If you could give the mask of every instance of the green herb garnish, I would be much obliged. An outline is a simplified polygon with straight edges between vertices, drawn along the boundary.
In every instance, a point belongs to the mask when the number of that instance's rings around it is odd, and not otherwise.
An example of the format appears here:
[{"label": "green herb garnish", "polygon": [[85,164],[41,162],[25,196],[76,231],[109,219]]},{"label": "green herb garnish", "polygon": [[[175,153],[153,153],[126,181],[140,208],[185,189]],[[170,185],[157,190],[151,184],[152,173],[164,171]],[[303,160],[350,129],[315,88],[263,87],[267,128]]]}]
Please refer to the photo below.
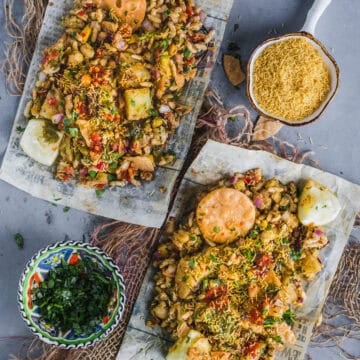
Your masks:
[{"label": "green herb garnish", "polygon": [[70,134],[72,137],[76,137],[78,136],[78,132],[79,132],[78,128],[68,128],[68,130]]},{"label": "green herb garnish", "polygon": [[189,267],[193,270],[195,266],[195,260],[193,257],[189,262]]},{"label": "green herb garnish", "polygon": [[63,208],[63,212],[66,213],[70,210],[70,207],[67,206]]},{"label": "green herb garnish", "polygon": [[106,189],[98,189],[95,191],[97,196],[102,196],[104,194],[105,190]]},{"label": "green herb garnish", "polygon": [[102,322],[107,313],[107,308],[114,290],[114,285],[111,278],[106,277],[101,271],[98,264],[87,258],[81,259],[74,253],[70,259],[70,264],[63,262],[57,267],[51,270],[48,274],[47,279],[40,283],[39,287],[32,290],[33,299],[33,303],[39,307],[41,319],[58,329],[65,331],[73,330],[76,335],[84,334],[87,335],[93,332],[96,326]]},{"label": "green herb garnish", "polygon": [[24,240],[23,236],[19,233],[17,233],[14,235],[14,239],[18,248],[21,249],[24,247]]},{"label": "green herb garnish", "polygon": [[213,232],[218,233],[220,232],[220,228],[218,226],[214,226],[213,231]]},{"label": "green herb garnish", "polygon": [[289,308],[288,310],[284,312],[282,318],[289,326],[293,325],[296,318],[295,313],[293,313]]},{"label": "green herb garnish", "polygon": [[17,125],[16,130],[18,133],[23,133],[25,129],[24,127],[18,126]]},{"label": "green herb garnish", "polygon": [[97,175],[97,172],[93,170],[89,171],[89,174],[90,178],[94,179]]},{"label": "green herb garnish", "polygon": [[297,251],[293,249],[291,249],[290,256],[294,261],[298,261],[301,257],[302,255],[302,251],[300,250],[301,251]]}]

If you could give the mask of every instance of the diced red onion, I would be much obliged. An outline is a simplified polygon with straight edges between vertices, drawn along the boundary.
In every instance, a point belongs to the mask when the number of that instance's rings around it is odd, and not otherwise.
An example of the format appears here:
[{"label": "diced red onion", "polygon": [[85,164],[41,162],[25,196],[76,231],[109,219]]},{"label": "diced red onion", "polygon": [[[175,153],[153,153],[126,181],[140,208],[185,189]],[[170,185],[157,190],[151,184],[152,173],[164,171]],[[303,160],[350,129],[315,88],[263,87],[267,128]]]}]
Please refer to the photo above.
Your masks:
[{"label": "diced red onion", "polygon": [[38,79],[40,80],[38,81],[45,81],[47,77],[47,76],[44,72],[40,72],[39,75]]},{"label": "diced red onion", "polygon": [[88,171],[89,170],[85,167],[81,169],[80,168],[79,174],[80,176],[84,176],[87,175]]},{"label": "diced red onion", "polygon": [[171,111],[170,107],[168,105],[162,104],[159,109],[159,112],[162,114],[167,113]]},{"label": "diced red onion", "polygon": [[254,202],[253,202],[255,206],[255,207],[260,208],[262,207],[263,203],[262,199],[260,198],[255,198]]},{"label": "diced red onion", "polygon": [[204,22],[205,18],[206,20],[207,14],[203,11],[201,11],[199,15],[201,23],[202,22]]},{"label": "diced red onion", "polygon": [[237,178],[236,176],[232,176],[230,179],[230,183],[232,184],[236,183],[238,179]]},{"label": "diced red onion", "polygon": [[63,120],[64,116],[65,115],[58,113],[60,114],[57,114],[53,116],[52,117],[52,121],[54,124],[58,124]]},{"label": "diced red onion", "polygon": [[323,235],[323,231],[319,229],[316,229],[315,232],[316,235],[319,236]]},{"label": "diced red onion", "polygon": [[150,21],[147,19],[145,19],[142,24],[143,29],[147,31],[151,31],[155,29],[154,28]]},{"label": "diced red onion", "polygon": [[121,40],[117,42],[116,43],[116,48],[119,50],[125,50],[127,47],[127,45],[125,41]]}]

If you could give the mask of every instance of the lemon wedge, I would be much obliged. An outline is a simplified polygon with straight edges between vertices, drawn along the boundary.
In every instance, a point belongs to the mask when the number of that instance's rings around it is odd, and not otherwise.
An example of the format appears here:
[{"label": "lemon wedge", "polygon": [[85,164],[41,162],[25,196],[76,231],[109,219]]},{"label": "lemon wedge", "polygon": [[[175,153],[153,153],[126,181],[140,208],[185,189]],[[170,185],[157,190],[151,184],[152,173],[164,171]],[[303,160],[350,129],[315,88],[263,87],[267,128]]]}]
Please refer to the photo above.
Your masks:
[{"label": "lemon wedge", "polygon": [[[59,153],[59,146],[63,137],[63,132],[54,129],[50,121],[41,119],[31,119],[28,123],[20,142],[20,146],[27,155],[34,160],[46,166],[51,166],[56,159]],[[51,129],[51,139],[43,134],[47,133],[47,129]]]},{"label": "lemon wedge", "polygon": [[298,210],[298,218],[303,225],[308,225],[312,224],[318,226],[327,224],[333,221],[338,215],[341,209],[341,206],[337,197],[324,186],[312,180],[308,180],[305,184],[299,199]]}]

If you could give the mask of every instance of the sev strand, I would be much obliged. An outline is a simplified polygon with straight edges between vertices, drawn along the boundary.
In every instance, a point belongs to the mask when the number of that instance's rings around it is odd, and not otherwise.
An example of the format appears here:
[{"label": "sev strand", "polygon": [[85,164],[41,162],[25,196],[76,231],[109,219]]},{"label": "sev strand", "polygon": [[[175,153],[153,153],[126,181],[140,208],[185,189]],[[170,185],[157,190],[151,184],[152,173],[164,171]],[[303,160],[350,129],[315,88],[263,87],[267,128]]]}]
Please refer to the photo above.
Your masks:
[{"label": "sev strand", "polygon": [[[27,344],[32,337],[10,337],[0,338],[0,341],[26,341],[27,349],[18,357],[12,355],[12,359],[43,360],[80,360],[115,359],[133,306],[141,286],[142,280],[150,261],[151,252],[161,231],[115,221],[98,226],[93,232],[91,243],[100,247],[112,257],[121,268],[126,284],[128,303],[122,322],[106,341],[98,344],[91,349],[74,351],[64,350],[49,346],[34,338],[29,347]],[[265,150],[297,163],[307,162],[314,166],[318,166],[317,162],[310,157],[314,154],[310,151],[302,152],[294,145],[275,137],[267,141],[252,142],[253,128],[249,112],[245,106],[239,105],[227,111],[218,94],[212,89],[207,90],[202,113],[199,117],[189,154],[183,173],[208,139],[256,150]],[[342,344],[343,339],[360,340],[360,305],[359,292],[360,242],[350,242],[345,249],[324,308],[322,324],[314,330],[311,344],[324,347],[336,346],[342,355],[349,359],[356,359],[355,355],[349,354]],[[7,88],[10,94],[20,95],[23,89],[27,68],[30,62],[47,4],[49,0],[24,0],[25,12],[20,24],[16,23],[13,13],[14,0],[4,0],[5,30],[11,39],[11,43],[6,44],[5,59],[0,66],[6,78]],[[240,121],[240,130],[236,136],[228,136],[227,126],[230,119]],[[350,321],[342,327],[334,327],[333,322],[336,317],[345,317]],[[354,226],[360,228],[360,214],[358,214]]]}]

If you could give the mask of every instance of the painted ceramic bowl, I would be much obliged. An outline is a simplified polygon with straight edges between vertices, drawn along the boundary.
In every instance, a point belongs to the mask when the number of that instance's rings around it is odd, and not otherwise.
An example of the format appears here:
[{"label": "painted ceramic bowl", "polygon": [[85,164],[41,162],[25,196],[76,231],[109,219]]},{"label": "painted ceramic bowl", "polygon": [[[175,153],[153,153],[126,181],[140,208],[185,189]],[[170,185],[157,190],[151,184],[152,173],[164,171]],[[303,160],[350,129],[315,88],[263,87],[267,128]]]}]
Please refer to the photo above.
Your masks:
[{"label": "painted ceramic bowl", "polygon": [[[18,302],[21,314],[23,318],[32,331],[44,342],[64,348],[70,349],[87,347],[106,338],[115,328],[121,320],[125,305],[125,290],[124,281],[120,273],[119,269],[114,263],[111,258],[98,248],[85,243],[77,242],[63,242],[46,247],[33,256],[26,266],[20,280],[18,292]],[[63,332],[46,323],[41,319],[39,308],[32,303],[31,290],[46,278],[50,270],[55,268],[64,261],[68,263],[73,263],[75,258],[83,259],[88,258],[97,263],[105,276],[113,280],[115,287],[114,293],[108,305],[107,314],[103,317],[102,322],[96,325],[92,333],[85,335],[75,335],[73,330]]]}]

